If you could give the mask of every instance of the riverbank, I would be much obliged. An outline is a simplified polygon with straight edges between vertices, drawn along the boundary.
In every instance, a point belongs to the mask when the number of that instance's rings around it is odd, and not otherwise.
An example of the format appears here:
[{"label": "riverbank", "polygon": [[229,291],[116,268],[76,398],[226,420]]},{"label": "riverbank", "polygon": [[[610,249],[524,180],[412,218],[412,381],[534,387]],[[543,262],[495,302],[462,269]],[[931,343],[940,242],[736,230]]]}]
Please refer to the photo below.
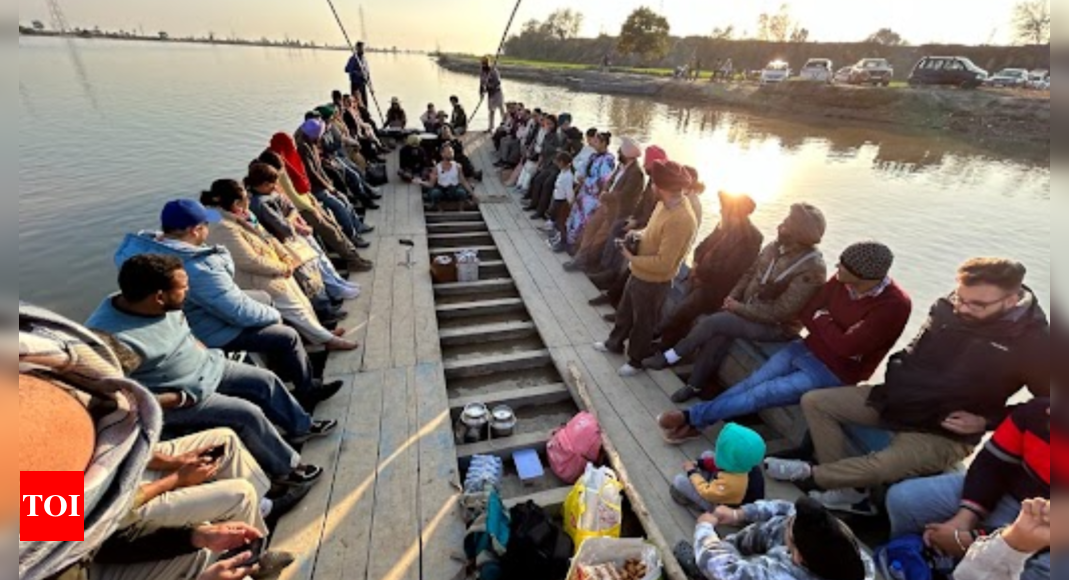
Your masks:
[{"label": "riverbank", "polygon": [[[636,72],[609,72],[578,66],[561,67],[530,62],[519,64],[504,62],[500,67],[503,78],[563,87],[579,92],[644,97],[688,105],[728,107],[766,115],[865,123],[887,127],[941,132],[966,140],[998,154],[1038,161],[1050,158],[1050,93],[1028,93],[986,89],[971,91],[938,88],[912,89],[907,87],[875,88],[796,82],[765,86],[754,83],[715,84],[707,82],[690,83]],[[443,56],[437,60],[440,66],[450,71],[478,75],[479,63],[471,59]]]}]

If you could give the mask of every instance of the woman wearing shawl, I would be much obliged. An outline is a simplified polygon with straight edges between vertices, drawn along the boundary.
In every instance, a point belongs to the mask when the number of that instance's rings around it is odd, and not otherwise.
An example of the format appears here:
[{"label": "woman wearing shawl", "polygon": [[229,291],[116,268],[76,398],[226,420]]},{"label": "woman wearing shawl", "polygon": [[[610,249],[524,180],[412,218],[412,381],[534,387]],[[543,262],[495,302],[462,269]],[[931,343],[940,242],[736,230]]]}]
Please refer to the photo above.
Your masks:
[{"label": "woman wearing shawl", "polygon": [[609,180],[615,170],[616,162],[614,157],[608,150],[611,144],[612,134],[606,132],[598,135],[594,140],[595,153],[591,159],[583,183],[582,187],[568,221],[568,230],[567,243],[569,248],[576,249],[579,245],[586,227],[594,213],[600,205],[600,194],[608,185]]}]

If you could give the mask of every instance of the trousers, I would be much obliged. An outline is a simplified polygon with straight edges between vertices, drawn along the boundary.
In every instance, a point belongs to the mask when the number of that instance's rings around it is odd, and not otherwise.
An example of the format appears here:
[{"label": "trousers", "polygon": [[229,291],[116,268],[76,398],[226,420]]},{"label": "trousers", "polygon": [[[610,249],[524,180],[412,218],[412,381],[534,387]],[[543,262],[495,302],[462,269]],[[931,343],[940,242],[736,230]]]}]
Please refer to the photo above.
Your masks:
[{"label": "trousers", "polygon": [[784,342],[793,338],[780,327],[751,322],[732,313],[720,312],[702,320],[686,337],[675,346],[674,350],[682,359],[696,354],[697,362],[688,384],[696,390],[704,391],[715,387],[715,381],[732,341],[742,339],[763,342]]},{"label": "trousers", "polygon": [[612,351],[622,351],[627,342],[627,352],[632,368],[642,368],[641,361],[650,356],[654,352],[653,343],[656,323],[659,319],[664,302],[671,287],[671,283],[653,283],[645,282],[635,277],[631,277],[618,310],[615,326],[606,345]]},{"label": "trousers", "polygon": [[293,384],[297,393],[310,393],[315,387],[314,371],[300,337],[296,331],[284,325],[275,325],[261,328],[246,329],[236,338],[222,349],[231,352],[248,352],[261,354],[267,359],[268,365],[282,380]]}]

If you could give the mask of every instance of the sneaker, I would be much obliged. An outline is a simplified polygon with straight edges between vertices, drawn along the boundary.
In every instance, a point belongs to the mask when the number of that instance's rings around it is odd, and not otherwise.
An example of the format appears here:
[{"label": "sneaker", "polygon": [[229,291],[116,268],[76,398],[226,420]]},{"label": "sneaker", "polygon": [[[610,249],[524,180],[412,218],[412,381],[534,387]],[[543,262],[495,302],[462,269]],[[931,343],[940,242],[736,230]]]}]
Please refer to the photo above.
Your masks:
[{"label": "sneaker", "polygon": [[607,354],[611,352],[606,343],[602,342],[598,342],[593,345],[593,347],[596,352]]},{"label": "sneaker", "polygon": [[352,240],[353,245],[358,249],[366,249],[370,247],[371,243],[359,236]]},{"label": "sneaker", "polygon": [[684,404],[692,400],[699,398],[701,391],[694,388],[688,385],[686,385],[674,393],[671,397],[671,402],[678,404]]},{"label": "sneaker", "polygon": [[269,515],[271,518],[276,520],[292,512],[309,494],[315,486],[315,482],[311,482],[290,487],[281,495],[271,500],[273,505]]},{"label": "sneaker", "polygon": [[578,262],[574,260],[568,262],[563,265],[563,269],[567,272],[584,272],[584,267]]},{"label": "sneaker", "polygon": [[676,546],[673,553],[688,580],[704,580],[705,576],[697,564],[696,557],[693,546],[687,542],[683,541]]},{"label": "sneaker", "polygon": [[556,224],[547,221],[546,223],[539,227],[542,231],[549,232],[553,232],[556,228]]},{"label": "sneaker", "polygon": [[812,466],[805,462],[794,460],[786,460],[770,458],[765,460],[765,468],[768,476],[777,481],[786,482],[802,482],[812,477]]},{"label": "sneaker", "polygon": [[672,366],[668,361],[664,354],[660,352],[642,361],[643,366],[646,368],[659,371],[664,370]]},{"label": "sneaker", "polygon": [[592,307],[605,306],[611,305],[611,298],[607,295],[603,294],[598,297],[591,300],[587,303]]},{"label": "sneaker", "polygon": [[869,517],[874,517],[878,515],[878,511],[871,501],[868,493],[850,489],[843,489],[824,492],[811,492],[809,496],[831,511]]},{"label": "sneaker", "polygon": [[327,383],[322,383],[309,394],[314,398],[317,399],[317,402],[324,402],[331,399],[339,393],[345,385],[344,381],[334,381]]},{"label": "sneaker", "polygon": [[620,377],[627,378],[635,377],[641,375],[644,369],[634,367],[630,364],[625,364],[618,370],[618,374]]},{"label": "sneaker", "polygon": [[336,430],[339,425],[338,421],[333,420],[327,421],[317,421],[313,423],[309,432],[301,436],[295,437],[290,441],[298,446],[302,445],[312,440],[324,438],[330,435]]}]

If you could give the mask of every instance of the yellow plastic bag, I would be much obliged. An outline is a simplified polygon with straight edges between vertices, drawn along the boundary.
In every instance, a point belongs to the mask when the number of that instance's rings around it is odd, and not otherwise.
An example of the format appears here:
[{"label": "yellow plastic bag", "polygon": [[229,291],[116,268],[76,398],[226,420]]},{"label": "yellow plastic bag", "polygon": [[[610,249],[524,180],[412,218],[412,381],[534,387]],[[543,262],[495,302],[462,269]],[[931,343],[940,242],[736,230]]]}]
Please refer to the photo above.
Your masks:
[{"label": "yellow plastic bag", "polygon": [[615,473],[609,468],[596,468],[588,463],[584,476],[575,484],[564,505],[564,530],[574,541],[577,554],[581,548],[584,541],[593,538],[620,538],[622,522],[622,500],[623,486],[619,481]]}]

